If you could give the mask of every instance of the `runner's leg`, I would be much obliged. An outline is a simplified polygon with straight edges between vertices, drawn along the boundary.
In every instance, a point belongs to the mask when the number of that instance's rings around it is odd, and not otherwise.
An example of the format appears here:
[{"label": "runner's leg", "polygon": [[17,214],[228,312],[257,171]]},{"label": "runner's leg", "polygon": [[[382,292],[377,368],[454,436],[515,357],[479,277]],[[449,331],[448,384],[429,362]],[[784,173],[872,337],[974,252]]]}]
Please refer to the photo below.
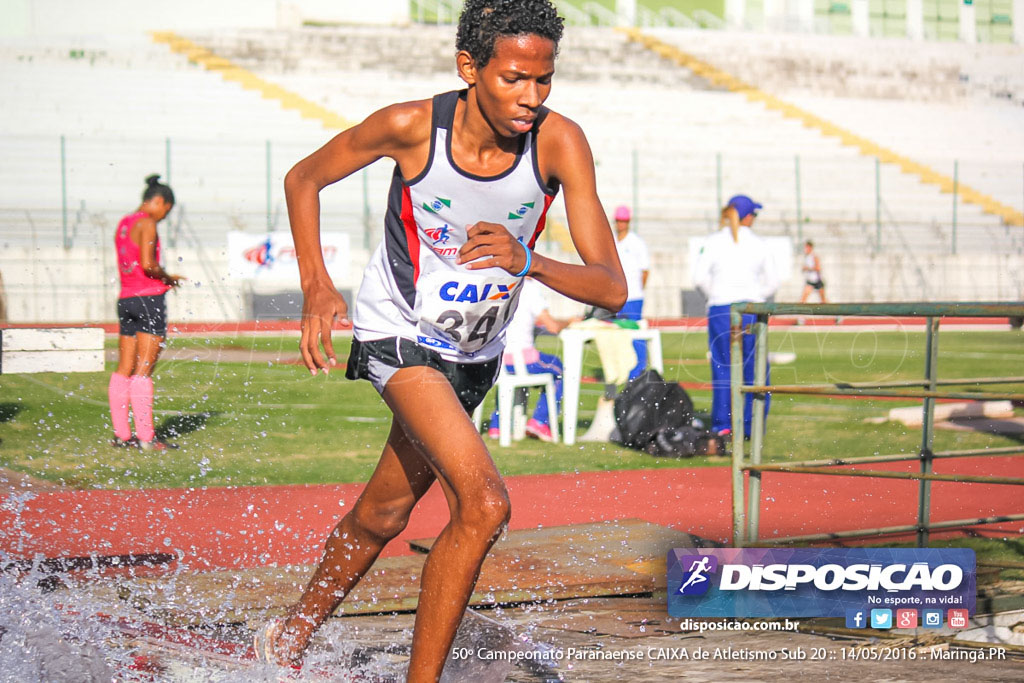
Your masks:
[{"label": "runner's leg", "polygon": [[423,569],[408,675],[408,682],[435,681],[440,677],[457,629],[475,585],[483,560],[509,519],[510,507],[506,488],[480,436],[451,386],[436,370],[424,367],[409,367],[398,371],[385,388],[383,396],[407,435],[418,447],[439,480],[449,504],[451,519],[435,541]]},{"label": "runner's leg", "polygon": [[118,345],[119,349],[118,366],[116,372],[126,377],[130,376],[133,372],[137,358],[137,352],[136,347],[137,341],[136,336],[119,335]]},{"label": "runner's leg", "polygon": [[435,476],[395,419],[377,467],[367,485],[349,513],[345,515],[328,537],[323,557],[298,603],[291,609],[277,651],[284,660],[296,661],[307,647],[315,631],[332,613],[370,567],[386,544],[404,529],[414,506],[435,480]]},{"label": "runner's leg", "polygon": [[137,338],[135,364],[133,374],[138,375],[151,376],[155,365],[162,351],[165,337],[139,332],[136,337]]},{"label": "runner's leg", "polygon": [[712,389],[712,430],[715,434],[731,428],[731,366],[730,362],[731,350],[730,330],[731,326],[730,306],[711,306],[708,311],[708,327]]},{"label": "runner's leg", "polygon": [[128,441],[132,435],[129,417],[130,391],[130,379],[136,360],[136,336],[119,335],[119,349],[118,366],[115,372],[111,375],[108,387],[108,399],[113,429],[116,437],[122,441]]},{"label": "runner's leg", "polygon": [[136,434],[141,442],[152,442],[155,437],[153,418],[153,384],[151,375],[162,349],[164,338],[139,331],[137,335],[136,354],[136,362],[130,385],[130,399],[135,421]]}]

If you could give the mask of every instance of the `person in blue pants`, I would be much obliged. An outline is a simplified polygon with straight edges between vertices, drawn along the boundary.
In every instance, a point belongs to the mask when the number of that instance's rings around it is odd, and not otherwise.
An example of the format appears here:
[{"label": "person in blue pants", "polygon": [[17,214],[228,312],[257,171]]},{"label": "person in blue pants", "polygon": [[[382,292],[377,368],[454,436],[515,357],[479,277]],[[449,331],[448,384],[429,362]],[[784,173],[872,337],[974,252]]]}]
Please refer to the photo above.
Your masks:
[{"label": "person in blue pants", "polygon": [[[526,277],[523,282],[518,307],[506,331],[506,343],[503,361],[508,372],[515,373],[513,354],[521,354],[528,374],[550,374],[554,376],[556,406],[560,409],[562,398],[562,386],[563,364],[558,356],[539,351],[534,345],[534,332],[536,327],[544,328],[549,333],[556,334],[575,320],[558,320],[550,315],[543,293],[543,286],[532,278]],[[548,442],[553,440],[550,423],[559,416],[550,416],[545,393],[542,389],[531,418],[527,421],[526,432],[528,436]],[[492,438],[499,438],[499,419],[497,409],[492,414],[487,435]]]},{"label": "person in blue pants", "polygon": [[[712,381],[712,432],[722,436],[731,435],[732,424],[730,384],[731,375],[730,320],[730,304],[744,302],[762,302],[775,293],[779,283],[777,270],[765,241],[753,232],[751,227],[762,205],[742,194],[732,197],[722,211],[720,229],[708,237],[694,264],[694,283],[708,298],[708,328]],[[752,384],[754,371],[754,337],[747,332],[743,338],[743,371],[745,384]],[[744,413],[744,437],[749,438],[751,430],[753,396],[747,394]],[[745,330],[755,321],[755,315],[745,315],[742,320]],[[765,401],[766,414],[770,403]]]}]

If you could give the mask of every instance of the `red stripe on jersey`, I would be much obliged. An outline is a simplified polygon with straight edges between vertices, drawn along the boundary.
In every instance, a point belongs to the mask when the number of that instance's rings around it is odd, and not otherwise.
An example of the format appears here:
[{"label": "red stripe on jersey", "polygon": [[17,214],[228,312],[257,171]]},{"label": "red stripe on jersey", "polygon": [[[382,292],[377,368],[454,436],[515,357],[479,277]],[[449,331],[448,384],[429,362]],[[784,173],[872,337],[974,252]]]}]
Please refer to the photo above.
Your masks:
[{"label": "red stripe on jersey", "polygon": [[401,219],[405,233],[409,256],[413,266],[413,284],[415,285],[418,280],[420,272],[420,260],[419,256],[420,248],[420,242],[417,225],[415,221],[413,210],[413,204],[411,198],[411,192],[409,186],[403,186],[402,193]]},{"label": "red stripe on jersey", "polygon": [[532,236],[531,237],[528,242],[528,246],[531,250],[535,248],[536,241],[544,229],[546,222],[546,214],[555,197],[554,195],[549,195],[545,194],[544,199],[544,206]]}]

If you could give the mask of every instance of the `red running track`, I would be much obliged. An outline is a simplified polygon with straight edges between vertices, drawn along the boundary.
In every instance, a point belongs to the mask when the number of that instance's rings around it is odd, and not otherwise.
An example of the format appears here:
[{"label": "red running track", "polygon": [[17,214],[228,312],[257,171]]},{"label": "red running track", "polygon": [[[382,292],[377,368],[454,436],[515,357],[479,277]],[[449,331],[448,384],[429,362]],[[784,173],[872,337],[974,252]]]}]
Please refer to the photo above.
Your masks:
[{"label": "red running track", "polygon": [[[0,554],[15,559],[162,552],[178,553],[184,565],[197,569],[236,568],[316,562],[326,534],[357,499],[363,484],[108,491],[63,491],[39,493],[27,500],[21,491],[0,502]],[[707,467],[508,477],[507,482],[513,509],[511,528],[520,529],[635,517],[726,543],[731,535],[730,469]],[[917,503],[917,482],[864,478],[766,473],[763,485],[762,538],[914,523]],[[1021,490],[1011,485],[932,483],[932,521],[1021,513]],[[443,497],[436,486],[420,503],[400,540],[436,536],[449,518]],[[996,474],[1024,478],[1024,458],[998,457],[941,461],[935,468],[942,473]],[[1024,521],[999,525],[1002,534],[1024,534]],[[873,465],[877,469],[913,471],[914,462]],[[409,553],[406,542],[392,542],[383,555]]]}]

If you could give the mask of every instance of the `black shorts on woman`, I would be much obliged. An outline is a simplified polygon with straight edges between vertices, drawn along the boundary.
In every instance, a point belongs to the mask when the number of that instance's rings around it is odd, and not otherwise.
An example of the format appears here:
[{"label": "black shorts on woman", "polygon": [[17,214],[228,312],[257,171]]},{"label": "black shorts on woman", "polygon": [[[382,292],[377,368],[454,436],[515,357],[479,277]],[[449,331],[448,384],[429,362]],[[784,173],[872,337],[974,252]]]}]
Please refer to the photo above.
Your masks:
[{"label": "black shorts on woman", "polygon": [[467,413],[472,413],[483,400],[496,381],[500,367],[500,356],[488,361],[476,363],[461,363],[444,359],[438,352],[404,338],[394,337],[362,342],[353,337],[345,375],[349,380],[368,379],[381,394],[385,385],[394,379],[397,369],[422,366],[436,369],[449,382]]},{"label": "black shorts on woman", "polygon": [[136,336],[139,332],[160,337],[166,337],[167,324],[166,305],[166,294],[159,295],[126,297],[118,300],[117,307],[119,326],[119,335],[124,336]]}]

